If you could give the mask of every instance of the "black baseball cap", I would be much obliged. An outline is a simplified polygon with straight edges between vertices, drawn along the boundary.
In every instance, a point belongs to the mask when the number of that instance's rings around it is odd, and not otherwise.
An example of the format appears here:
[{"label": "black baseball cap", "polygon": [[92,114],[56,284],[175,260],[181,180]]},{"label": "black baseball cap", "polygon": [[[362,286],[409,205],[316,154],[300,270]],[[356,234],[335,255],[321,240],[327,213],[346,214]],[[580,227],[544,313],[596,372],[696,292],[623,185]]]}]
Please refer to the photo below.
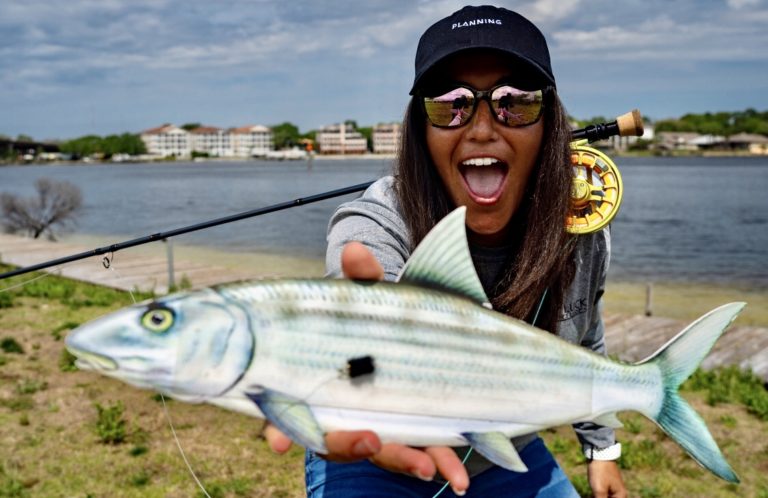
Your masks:
[{"label": "black baseball cap", "polygon": [[427,73],[440,62],[452,55],[462,51],[476,49],[490,49],[500,51],[513,57],[528,65],[535,75],[548,85],[556,86],[551,66],[547,43],[541,31],[531,22],[521,15],[508,9],[492,6],[467,6],[434,24],[421,36],[416,53],[414,84],[409,94],[413,95]]}]

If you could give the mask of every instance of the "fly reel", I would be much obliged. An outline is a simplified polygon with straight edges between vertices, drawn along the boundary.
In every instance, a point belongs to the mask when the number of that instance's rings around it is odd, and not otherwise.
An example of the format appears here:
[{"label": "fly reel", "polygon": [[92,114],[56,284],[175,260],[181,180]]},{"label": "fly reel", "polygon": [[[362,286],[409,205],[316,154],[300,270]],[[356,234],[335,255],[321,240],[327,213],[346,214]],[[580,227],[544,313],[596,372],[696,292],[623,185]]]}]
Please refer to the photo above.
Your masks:
[{"label": "fly reel", "polygon": [[574,173],[571,191],[571,209],[566,220],[566,231],[576,234],[586,234],[600,230],[607,226],[618,212],[623,196],[623,186],[621,176],[614,162],[604,153],[586,144],[615,135],[626,136],[641,136],[643,132],[642,118],[639,111],[635,110],[620,117],[613,123],[594,125],[573,132],[574,140],[571,144],[571,163]]},{"label": "fly reel", "polygon": [[617,213],[623,196],[623,186],[621,176],[616,166],[608,156],[598,150],[586,145],[587,140],[585,139],[572,143],[571,163],[574,170],[574,176],[571,189],[571,210],[566,221],[566,228],[568,232],[576,234],[583,234],[595,232],[605,227]]}]

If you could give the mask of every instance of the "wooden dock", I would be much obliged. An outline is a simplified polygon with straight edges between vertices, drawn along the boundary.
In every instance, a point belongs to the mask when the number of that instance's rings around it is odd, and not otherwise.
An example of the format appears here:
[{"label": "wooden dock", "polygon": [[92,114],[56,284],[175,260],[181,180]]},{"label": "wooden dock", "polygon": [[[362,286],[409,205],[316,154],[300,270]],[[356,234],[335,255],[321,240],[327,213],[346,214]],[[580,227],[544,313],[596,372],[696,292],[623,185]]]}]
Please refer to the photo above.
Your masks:
[{"label": "wooden dock", "polygon": [[[102,256],[92,257],[80,262],[53,269],[55,273],[70,278],[125,290],[153,291],[161,296],[168,291],[168,258],[163,256],[162,249],[152,256],[127,250],[116,253],[111,260],[110,268],[104,268]],[[604,318],[606,327],[606,342],[611,353],[626,361],[638,361],[647,357],[686,326],[686,322],[659,317],[631,316],[608,313]],[[743,368],[750,368],[768,383],[768,328],[736,325],[730,328],[718,342],[703,363],[703,368],[712,368],[722,365],[737,365]],[[84,252],[87,248],[74,245],[0,234],[0,261],[18,266],[26,266],[77,253]],[[221,283],[275,275],[239,267],[214,266],[200,261],[192,261],[175,257],[173,271],[177,286],[183,275],[191,282],[193,289]]]}]

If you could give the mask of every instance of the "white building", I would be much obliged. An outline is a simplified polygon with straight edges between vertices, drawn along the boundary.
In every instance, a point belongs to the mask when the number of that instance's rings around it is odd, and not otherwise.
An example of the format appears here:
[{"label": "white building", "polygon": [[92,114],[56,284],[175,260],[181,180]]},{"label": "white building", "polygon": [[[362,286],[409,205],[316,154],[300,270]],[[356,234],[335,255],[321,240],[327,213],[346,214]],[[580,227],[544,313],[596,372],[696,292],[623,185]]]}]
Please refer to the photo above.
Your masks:
[{"label": "white building", "polygon": [[149,154],[165,157],[175,156],[176,157],[189,157],[191,154],[191,146],[190,133],[183,129],[173,125],[167,124],[162,126],[143,131],[140,136],[144,143]]},{"label": "white building", "polygon": [[268,152],[274,150],[274,138],[271,129],[265,126],[259,125],[250,125],[228,130],[232,137],[232,147],[234,155],[240,157],[262,157],[266,156]]},{"label": "white building", "polygon": [[191,156],[192,151],[203,152],[216,157],[264,157],[268,151],[274,150],[273,132],[268,127],[259,125],[252,125],[226,130],[214,127],[198,127],[189,132],[174,125],[167,124],[162,126],[144,131],[140,135],[146,146],[148,153],[154,156],[187,158]]},{"label": "white building", "polygon": [[191,150],[193,151],[206,153],[211,156],[218,157],[233,157],[234,153],[232,145],[231,134],[219,128],[201,126],[190,131],[191,145]]},{"label": "white building", "polygon": [[400,123],[392,123],[388,124],[379,124],[374,126],[372,134],[373,148],[373,152],[377,154],[396,154],[399,148],[401,133],[401,127]]},{"label": "white building", "polygon": [[362,154],[367,152],[367,139],[350,124],[332,124],[324,127],[316,133],[316,140],[321,154]]}]

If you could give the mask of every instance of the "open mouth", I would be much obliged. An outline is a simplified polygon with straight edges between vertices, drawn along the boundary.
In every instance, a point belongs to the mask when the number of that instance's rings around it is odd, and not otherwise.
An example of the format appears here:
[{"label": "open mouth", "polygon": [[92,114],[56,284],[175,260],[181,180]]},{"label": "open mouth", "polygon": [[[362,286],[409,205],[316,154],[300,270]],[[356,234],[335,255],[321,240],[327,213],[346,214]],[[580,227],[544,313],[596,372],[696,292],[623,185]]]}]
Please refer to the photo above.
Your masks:
[{"label": "open mouth", "polygon": [[473,158],[463,161],[459,165],[459,170],[468,192],[474,201],[479,204],[494,204],[500,197],[505,185],[508,172],[508,165],[500,160],[490,157],[480,157],[478,158]]},{"label": "open mouth", "polygon": [[117,364],[115,361],[108,357],[68,347],[67,349],[75,356],[77,357],[75,364],[79,369],[84,370],[109,371],[113,371],[117,369]]}]

